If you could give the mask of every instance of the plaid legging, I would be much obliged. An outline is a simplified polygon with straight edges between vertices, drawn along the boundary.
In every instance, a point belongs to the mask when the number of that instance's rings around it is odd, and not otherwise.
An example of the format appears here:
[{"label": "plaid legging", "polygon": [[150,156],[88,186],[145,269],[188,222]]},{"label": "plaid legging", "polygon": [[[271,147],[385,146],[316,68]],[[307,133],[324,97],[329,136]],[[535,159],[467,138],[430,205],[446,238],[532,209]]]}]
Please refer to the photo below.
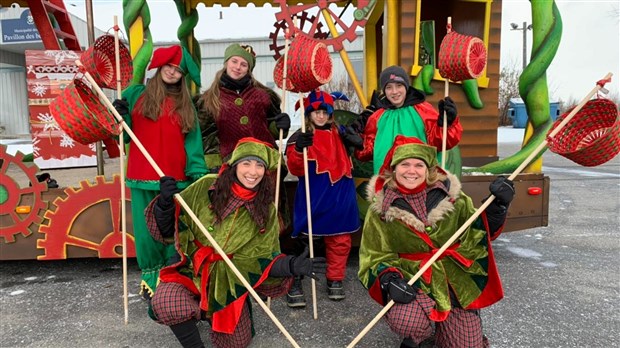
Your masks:
[{"label": "plaid legging", "polygon": [[445,321],[435,323],[429,317],[431,310],[435,304],[433,300],[425,294],[419,292],[415,300],[408,304],[395,304],[387,313],[385,317],[390,329],[402,337],[410,337],[417,345],[426,339],[433,337],[435,341],[435,346],[441,348],[485,348],[489,347],[487,339],[482,332],[482,323],[478,310],[466,310],[459,308],[453,308]]},{"label": "plaid legging", "polygon": [[[201,320],[201,311],[199,305],[200,298],[196,296],[181,284],[177,283],[167,283],[163,282],[159,284],[151,303],[154,313],[157,317],[157,321],[162,324],[169,326],[177,324],[193,319]],[[247,347],[250,343],[252,339],[252,322],[247,301],[242,311],[239,321],[232,334],[228,334],[216,332],[211,332],[211,340],[214,347],[225,348],[230,348]],[[260,285],[255,291],[266,296],[277,297],[284,295],[292,283],[293,279],[291,276],[283,280],[281,284],[268,286],[269,285]]]}]

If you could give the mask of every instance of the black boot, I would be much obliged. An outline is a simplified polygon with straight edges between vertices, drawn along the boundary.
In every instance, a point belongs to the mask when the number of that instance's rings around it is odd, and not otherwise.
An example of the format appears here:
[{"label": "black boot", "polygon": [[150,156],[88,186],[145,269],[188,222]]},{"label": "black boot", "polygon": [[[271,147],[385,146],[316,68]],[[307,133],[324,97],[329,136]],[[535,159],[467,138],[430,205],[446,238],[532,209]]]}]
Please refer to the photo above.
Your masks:
[{"label": "black boot", "polygon": [[419,347],[411,338],[407,337],[403,339],[403,340],[401,343],[400,348],[417,348]]},{"label": "black boot", "polygon": [[292,308],[302,308],[306,306],[306,302],[303,290],[302,283],[302,277],[295,277],[294,281],[286,296],[287,305]]},{"label": "black boot", "polygon": [[414,342],[411,338],[407,337],[406,336],[401,343],[400,348],[433,348],[434,346],[434,342],[435,342],[433,337],[428,338],[421,342],[419,345]]},{"label": "black boot", "polygon": [[327,282],[328,298],[331,300],[335,301],[339,301],[345,299],[345,293],[342,281],[332,281],[328,280]]},{"label": "black boot", "polygon": [[203,343],[195,320],[190,320],[178,324],[172,325],[170,327],[172,331],[179,341],[184,348],[205,348]]}]

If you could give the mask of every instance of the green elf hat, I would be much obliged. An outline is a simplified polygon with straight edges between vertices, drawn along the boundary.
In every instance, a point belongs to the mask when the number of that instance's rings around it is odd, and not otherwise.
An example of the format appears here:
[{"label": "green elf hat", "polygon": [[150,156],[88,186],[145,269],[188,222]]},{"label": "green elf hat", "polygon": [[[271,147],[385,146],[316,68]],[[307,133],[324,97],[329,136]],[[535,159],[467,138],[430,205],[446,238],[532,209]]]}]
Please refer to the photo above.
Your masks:
[{"label": "green elf hat", "polygon": [[435,147],[426,144],[416,137],[406,137],[402,135],[398,135],[395,139],[393,145],[387,154],[383,163],[379,171],[379,175],[375,184],[375,192],[379,191],[383,188],[385,180],[383,179],[383,175],[389,170],[405,159],[414,158],[424,161],[428,168],[438,165],[436,157],[437,155],[437,151]]},{"label": "green elf hat", "polygon": [[278,150],[274,149],[272,145],[270,144],[251,137],[246,137],[239,140],[228,162],[228,165],[233,166],[243,160],[252,159],[259,160],[264,163],[265,167],[269,170],[273,170],[277,168],[279,154]]},{"label": "green elf hat", "polygon": [[184,75],[188,75],[195,84],[200,87],[201,85],[200,70],[192,58],[190,53],[185,48],[175,44],[174,46],[158,48],[154,52],[150,63],[148,69],[154,69],[169,64],[178,68],[182,71]]},{"label": "green elf hat", "polygon": [[228,61],[232,56],[237,56],[242,58],[248,63],[250,72],[253,71],[256,61],[256,55],[251,45],[241,45],[236,43],[228,46],[225,51],[224,56],[224,63]]}]

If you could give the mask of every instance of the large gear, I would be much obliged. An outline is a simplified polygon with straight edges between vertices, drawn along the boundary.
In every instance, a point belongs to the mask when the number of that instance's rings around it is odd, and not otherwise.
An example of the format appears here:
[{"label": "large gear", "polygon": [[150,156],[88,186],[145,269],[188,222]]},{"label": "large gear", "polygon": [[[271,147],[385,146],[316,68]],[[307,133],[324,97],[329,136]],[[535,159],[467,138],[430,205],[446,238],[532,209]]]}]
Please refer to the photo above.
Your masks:
[{"label": "large gear", "polygon": [[[0,236],[4,238],[5,243],[11,243],[15,242],[15,235],[21,234],[22,236],[26,237],[32,234],[31,226],[35,226],[43,220],[39,213],[43,210],[46,210],[48,205],[42,198],[42,192],[47,191],[47,184],[37,181],[36,174],[39,169],[34,163],[23,163],[23,153],[17,152],[14,157],[6,152],[8,146],[4,145],[0,145],[0,219],[1,223]],[[32,186],[21,187],[7,172],[11,166],[15,166],[23,172]],[[17,213],[15,208],[21,205],[30,205],[30,211],[24,214]]]},{"label": "large gear", "polygon": [[[281,53],[285,46],[283,45],[278,45],[278,39],[280,32],[285,33],[288,27],[287,20],[283,20],[274,23],[275,31],[269,34],[269,38],[273,41],[269,46],[270,50],[274,52],[273,58],[277,61],[281,57]],[[309,29],[305,26],[308,24],[312,25],[315,22],[316,18],[315,16],[310,16],[306,11],[302,11],[298,19],[298,27],[303,31],[304,28]],[[316,30],[313,37],[318,40],[324,40],[328,37],[328,33],[322,31],[323,23],[319,22],[316,27]]]},{"label": "large gear", "polygon": [[[279,3],[281,10],[275,14],[277,21],[285,21],[289,28],[295,27],[294,22],[295,17],[300,18],[306,11],[312,15],[308,18],[315,18],[307,29],[301,28],[298,33],[311,39],[315,39],[315,34],[319,31],[322,17],[322,11],[326,10],[329,14],[339,34],[338,37],[325,38],[320,41],[326,45],[332,47],[334,51],[340,51],[344,48],[343,43],[344,40],[351,42],[357,38],[356,30],[366,25],[367,17],[376,4],[376,0],[358,0],[356,9],[354,11],[354,18],[352,22],[348,24],[341,20],[339,15],[330,10],[329,5],[332,3],[342,2],[342,0],[317,0],[315,4],[287,5],[287,0],[274,0],[274,3]],[[311,14],[314,10],[317,14]]]},{"label": "large gear", "polygon": [[[40,225],[39,232],[45,235],[45,239],[37,239],[37,247],[44,250],[44,254],[38,257],[39,260],[50,260],[67,259],[68,246],[77,247],[96,251],[99,258],[113,258],[122,256],[122,235],[120,227],[121,217],[121,205],[120,178],[117,174],[110,183],[102,176],[96,176],[94,186],[86,180],[80,182],[80,189],[68,188],[64,190],[67,195],[65,199],[58,197],[52,202],[56,207],[55,211],[48,210],[45,214],[45,218],[49,221]],[[135,246],[133,234],[127,233],[127,256],[135,256]],[[110,219],[106,221],[100,217],[109,215]],[[127,200],[129,199],[129,190],[125,189]],[[95,217],[97,219],[96,223],[92,223]]]}]

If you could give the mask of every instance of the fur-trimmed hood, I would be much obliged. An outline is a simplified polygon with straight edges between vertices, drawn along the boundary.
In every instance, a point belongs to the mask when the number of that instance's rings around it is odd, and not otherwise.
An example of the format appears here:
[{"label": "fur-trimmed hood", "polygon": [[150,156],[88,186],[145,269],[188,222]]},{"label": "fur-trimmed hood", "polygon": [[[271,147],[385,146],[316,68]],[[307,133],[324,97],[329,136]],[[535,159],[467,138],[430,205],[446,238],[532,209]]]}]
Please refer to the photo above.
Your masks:
[{"label": "fur-trimmed hood", "polygon": [[[437,222],[441,220],[445,214],[447,214],[454,210],[454,201],[460,197],[462,185],[455,175],[446,172],[445,174],[439,173],[438,177],[439,181],[447,182],[446,187],[448,190],[448,195],[443,199],[433,208],[428,211],[428,220],[431,225],[435,226]],[[397,207],[391,206],[385,213],[383,217],[387,221],[398,219],[420,231],[425,229],[426,225],[413,214]],[[367,199],[370,203],[369,209],[371,209],[381,216],[382,211],[382,207],[385,195],[383,190],[375,192],[374,188],[378,175],[374,175],[370,180],[367,187]]]}]

